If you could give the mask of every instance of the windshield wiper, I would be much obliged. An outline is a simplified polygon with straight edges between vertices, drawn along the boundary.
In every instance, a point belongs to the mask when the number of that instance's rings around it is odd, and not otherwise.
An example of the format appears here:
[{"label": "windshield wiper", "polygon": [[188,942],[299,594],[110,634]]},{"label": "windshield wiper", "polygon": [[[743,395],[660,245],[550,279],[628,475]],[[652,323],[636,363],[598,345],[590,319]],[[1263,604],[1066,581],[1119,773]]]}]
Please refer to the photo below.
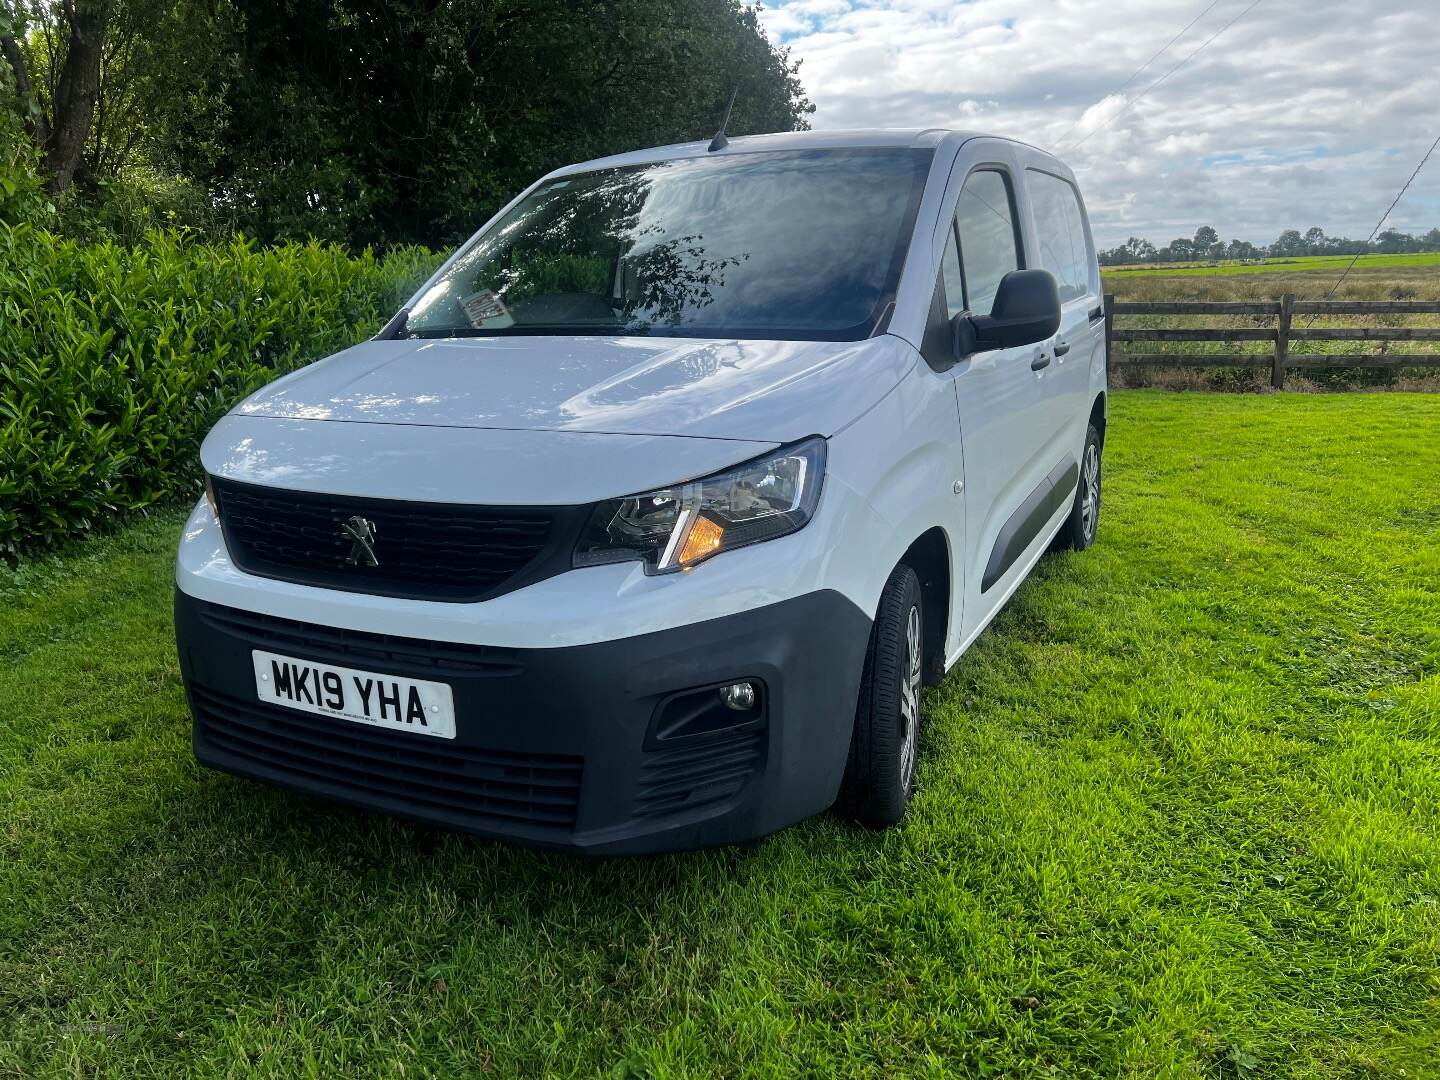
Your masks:
[{"label": "windshield wiper", "polygon": [[555,324],[528,323],[501,328],[477,328],[466,326],[435,328],[420,328],[407,330],[404,336],[417,339],[508,336],[528,336],[545,335],[556,336],[579,335],[585,336],[611,334],[625,336],[645,335],[650,329],[643,325],[591,323]]}]

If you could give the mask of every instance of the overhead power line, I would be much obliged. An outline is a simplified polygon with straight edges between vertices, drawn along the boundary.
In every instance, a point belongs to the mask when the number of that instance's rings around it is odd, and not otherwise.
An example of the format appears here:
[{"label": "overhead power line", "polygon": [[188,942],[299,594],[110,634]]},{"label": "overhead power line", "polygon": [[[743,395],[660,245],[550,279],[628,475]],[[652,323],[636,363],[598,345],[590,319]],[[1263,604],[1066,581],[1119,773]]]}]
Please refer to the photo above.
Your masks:
[{"label": "overhead power line", "polygon": [[1113,115],[1100,125],[1092,129],[1080,138],[1062,149],[1067,151],[1075,149],[1109,126],[1138,102],[1180,70],[1221,35],[1261,3],[1264,0],[1252,0],[1252,2],[1168,71],[1143,89],[1140,93],[1129,99]]},{"label": "overhead power line", "polygon": [[[1219,4],[1221,0],[1211,0],[1208,6],[1192,19],[1163,46],[1153,54],[1121,84],[1103,96],[1100,102],[1121,93],[1182,37],[1201,19]],[[1057,144],[1068,138],[1083,121],[1084,113],[1056,140]]]},{"label": "overhead power line", "polygon": [[[1426,164],[1440,143],[1440,136],[1437,136],[1421,159],[1412,173],[1402,186],[1367,238],[1364,248],[1357,252],[1325,297],[1326,301],[1330,300],[1348,275],[1360,256],[1378,234],[1381,228]],[[1307,326],[1313,323],[1316,316],[1313,313]]]}]

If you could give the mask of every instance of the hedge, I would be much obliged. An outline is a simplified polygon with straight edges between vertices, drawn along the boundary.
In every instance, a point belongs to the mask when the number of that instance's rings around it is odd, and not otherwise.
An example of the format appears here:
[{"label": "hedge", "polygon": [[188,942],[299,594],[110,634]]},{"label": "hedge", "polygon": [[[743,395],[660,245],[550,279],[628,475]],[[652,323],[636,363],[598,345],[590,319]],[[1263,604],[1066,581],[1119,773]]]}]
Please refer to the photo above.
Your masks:
[{"label": "hedge", "polygon": [[81,244],[29,226],[0,227],[0,551],[10,556],[85,533],[113,518],[199,487],[198,448],[205,433],[232,404],[268,380],[372,335],[438,262],[438,256],[419,248],[398,249],[380,258],[317,242],[261,248],[243,238],[217,245],[197,244],[176,233],[151,232],[143,245]]}]

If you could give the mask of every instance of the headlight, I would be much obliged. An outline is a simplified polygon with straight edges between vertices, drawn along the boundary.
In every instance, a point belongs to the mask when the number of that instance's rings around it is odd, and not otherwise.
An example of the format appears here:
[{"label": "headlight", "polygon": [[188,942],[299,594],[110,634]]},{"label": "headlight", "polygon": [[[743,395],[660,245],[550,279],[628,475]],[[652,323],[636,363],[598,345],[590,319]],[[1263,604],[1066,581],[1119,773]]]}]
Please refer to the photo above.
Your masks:
[{"label": "headlight", "polygon": [[825,462],[825,441],[815,437],[710,477],[643,494],[599,503],[583,530],[574,555],[575,567],[642,559],[648,572],[671,572],[692,566],[718,553],[791,533],[803,527],[813,515],[820,496]]}]

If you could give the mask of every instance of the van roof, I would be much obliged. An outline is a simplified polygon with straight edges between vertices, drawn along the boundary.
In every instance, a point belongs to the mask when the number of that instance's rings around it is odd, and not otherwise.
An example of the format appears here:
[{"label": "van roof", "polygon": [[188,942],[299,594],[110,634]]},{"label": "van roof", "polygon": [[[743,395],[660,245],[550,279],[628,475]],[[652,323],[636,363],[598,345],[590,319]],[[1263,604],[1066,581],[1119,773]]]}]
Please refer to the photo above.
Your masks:
[{"label": "van roof", "polygon": [[[868,129],[784,132],[780,133],[731,137],[726,147],[716,154],[729,154],[769,150],[863,147],[935,148],[943,141],[957,143],[981,136],[985,133],[942,128],[918,129]],[[709,140],[649,148],[600,158],[563,167],[549,175],[560,175],[709,154]]]}]

